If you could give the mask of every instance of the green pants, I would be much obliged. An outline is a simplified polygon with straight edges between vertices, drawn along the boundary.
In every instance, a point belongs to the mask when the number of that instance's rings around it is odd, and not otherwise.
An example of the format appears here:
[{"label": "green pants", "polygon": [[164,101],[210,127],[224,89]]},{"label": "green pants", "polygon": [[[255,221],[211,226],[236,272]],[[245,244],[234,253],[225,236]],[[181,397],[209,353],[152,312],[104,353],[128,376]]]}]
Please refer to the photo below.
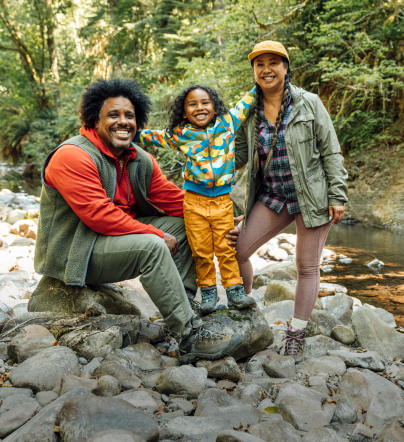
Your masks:
[{"label": "green pants", "polygon": [[151,224],[165,232],[175,236],[180,245],[178,251],[173,258],[163,238],[153,234],[133,234],[117,236],[98,236],[88,267],[86,282],[92,284],[111,283],[131,279],[140,275],[140,280],[144,288],[160,311],[172,333],[177,337],[181,336],[186,325],[194,315],[189,303],[184,287],[195,292],[197,288],[195,268],[186,237],[183,218],[165,216],[161,217],[146,217],[137,220],[145,224]]}]

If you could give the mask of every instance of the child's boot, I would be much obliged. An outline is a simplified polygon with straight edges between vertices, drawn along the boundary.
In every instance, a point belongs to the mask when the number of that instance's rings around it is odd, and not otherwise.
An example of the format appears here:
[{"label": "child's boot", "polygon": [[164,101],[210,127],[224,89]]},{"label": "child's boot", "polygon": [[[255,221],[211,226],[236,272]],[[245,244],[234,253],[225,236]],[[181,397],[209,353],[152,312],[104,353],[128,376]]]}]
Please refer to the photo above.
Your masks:
[{"label": "child's boot", "polygon": [[244,288],[241,284],[239,284],[226,288],[226,292],[228,300],[228,307],[234,307],[238,309],[243,309],[253,307],[257,304],[254,299],[245,293]]},{"label": "child's boot", "polygon": [[202,302],[200,306],[200,314],[202,315],[206,315],[216,310],[216,304],[218,300],[217,286],[209,286],[207,287],[201,287],[201,292]]}]

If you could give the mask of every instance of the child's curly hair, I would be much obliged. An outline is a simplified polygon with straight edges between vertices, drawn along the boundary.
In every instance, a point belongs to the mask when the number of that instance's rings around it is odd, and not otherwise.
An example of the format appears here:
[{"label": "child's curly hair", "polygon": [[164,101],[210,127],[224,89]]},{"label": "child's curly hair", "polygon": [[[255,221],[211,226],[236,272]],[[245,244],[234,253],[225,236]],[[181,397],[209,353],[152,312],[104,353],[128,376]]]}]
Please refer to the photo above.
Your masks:
[{"label": "child's curly hair", "polygon": [[181,125],[187,124],[187,120],[184,117],[184,108],[185,100],[188,94],[192,91],[196,89],[201,89],[207,92],[213,102],[214,106],[215,113],[217,116],[221,115],[227,111],[227,107],[226,107],[216,91],[209,87],[204,85],[195,84],[188,87],[183,91],[175,98],[170,108],[169,123],[168,128],[168,132],[172,134],[175,127]]}]

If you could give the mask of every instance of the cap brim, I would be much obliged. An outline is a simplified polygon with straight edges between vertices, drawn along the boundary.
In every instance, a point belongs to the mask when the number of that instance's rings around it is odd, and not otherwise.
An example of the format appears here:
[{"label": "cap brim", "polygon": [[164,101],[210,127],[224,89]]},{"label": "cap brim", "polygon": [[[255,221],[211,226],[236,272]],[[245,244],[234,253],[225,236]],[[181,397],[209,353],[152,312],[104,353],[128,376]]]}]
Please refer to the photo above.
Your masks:
[{"label": "cap brim", "polygon": [[250,62],[255,58],[260,55],[266,53],[268,53],[275,54],[287,59],[289,63],[289,57],[285,54],[281,52],[275,50],[271,50],[263,49],[262,50],[254,51],[247,55]]}]

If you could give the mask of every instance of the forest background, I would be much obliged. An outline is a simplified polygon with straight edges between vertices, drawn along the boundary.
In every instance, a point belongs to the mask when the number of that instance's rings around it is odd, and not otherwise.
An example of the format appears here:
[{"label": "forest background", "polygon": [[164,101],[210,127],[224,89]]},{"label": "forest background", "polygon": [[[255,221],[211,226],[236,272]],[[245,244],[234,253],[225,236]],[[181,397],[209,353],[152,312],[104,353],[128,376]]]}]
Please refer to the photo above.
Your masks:
[{"label": "forest background", "polygon": [[[253,78],[247,56],[255,42],[265,39],[281,40],[288,49],[291,58],[292,82],[320,95],[332,117],[346,156],[368,155],[369,149],[383,149],[387,160],[389,151],[403,139],[404,115],[403,90],[404,83],[403,54],[403,5],[401,0],[210,0],[5,0],[0,0],[0,155],[6,160],[27,163],[26,172],[37,175],[45,156],[63,140],[77,133],[79,126],[77,108],[83,89],[96,78],[126,77],[136,79],[153,101],[153,109],[149,123],[152,128],[166,127],[170,100],[191,83],[204,83],[218,89],[227,105],[232,105],[252,86]],[[179,173],[183,159],[177,152],[155,151],[165,172],[174,176]]]}]

